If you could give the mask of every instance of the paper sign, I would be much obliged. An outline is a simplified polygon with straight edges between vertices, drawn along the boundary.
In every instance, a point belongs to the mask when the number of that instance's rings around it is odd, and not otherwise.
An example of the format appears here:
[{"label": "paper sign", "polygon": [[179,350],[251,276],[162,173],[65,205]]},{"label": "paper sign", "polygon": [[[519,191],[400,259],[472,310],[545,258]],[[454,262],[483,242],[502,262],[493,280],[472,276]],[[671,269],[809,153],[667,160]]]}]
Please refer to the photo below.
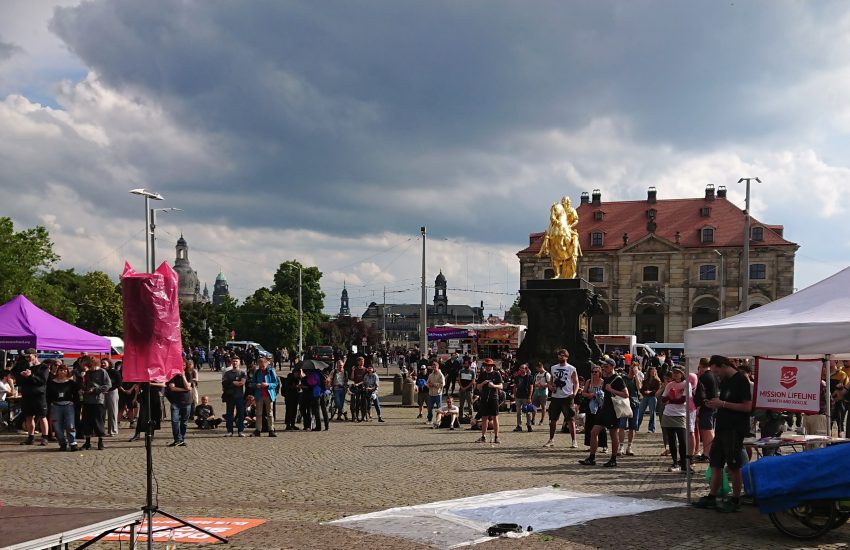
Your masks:
[{"label": "paper sign", "polygon": [[[178,543],[209,544],[221,543],[216,539],[194,529],[179,524],[175,521],[165,517],[153,516],[153,539],[157,542],[164,542],[173,541]],[[186,521],[213,533],[226,538],[266,522],[266,520],[258,519],[234,518],[186,518]],[[130,537],[130,527],[124,527],[102,538],[101,540],[129,542]],[[138,541],[147,541],[147,525],[144,521],[141,526],[137,527]],[[94,536],[82,540],[92,540]]]},{"label": "paper sign", "polygon": [[450,349],[455,349],[460,347],[460,340],[458,339],[450,339],[449,338],[447,347]]},{"label": "paper sign", "polygon": [[812,360],[773,359],[757,357],[755,364],[754,408],[817,414],[820,408],[822,360]]}]

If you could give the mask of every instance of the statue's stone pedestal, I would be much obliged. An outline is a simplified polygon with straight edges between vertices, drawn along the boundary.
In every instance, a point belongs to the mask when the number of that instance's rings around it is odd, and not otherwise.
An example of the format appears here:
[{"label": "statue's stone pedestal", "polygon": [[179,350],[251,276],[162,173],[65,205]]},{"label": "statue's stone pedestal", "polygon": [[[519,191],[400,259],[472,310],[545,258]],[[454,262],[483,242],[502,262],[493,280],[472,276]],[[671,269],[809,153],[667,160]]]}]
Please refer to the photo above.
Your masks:
[{"label": "statue's stone pedestal", "polygon": [[532,367],[538,361],[542,361],[547,368],[557,362],[556,351],[565,347],[570,353],[569,362],[577,368],[580,376],[590,377],[591,353],[586,340],[586,336],[580,330],[581,315],[592,311],[595,304],[595,294],[593,285],[582,279],[527,280],[527,288],[520,290],[520,308],[527,314],[528,322],[526,335],[517,353],[517,357],[520,362],[527,362]]}]

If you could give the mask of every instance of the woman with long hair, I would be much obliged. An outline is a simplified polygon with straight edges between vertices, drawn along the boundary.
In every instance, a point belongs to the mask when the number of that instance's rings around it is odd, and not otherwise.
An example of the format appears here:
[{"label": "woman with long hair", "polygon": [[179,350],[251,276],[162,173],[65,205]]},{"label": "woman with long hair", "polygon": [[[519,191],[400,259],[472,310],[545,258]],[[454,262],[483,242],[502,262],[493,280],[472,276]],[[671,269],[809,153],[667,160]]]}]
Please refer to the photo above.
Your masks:
[{"label": "woman with long hair", "polygon": [[[584,442],[585,446],[590,447],[591,441],[591,433],[595,418],[602,404],[597,398],[598,392],[604,391],[604,384],[601,367],[597,365],[593,365],[591,371],[591,378],[587,380],[581,393],[582,397],[587,400],[588,406],[588,411],[586,414],[584,426]],[[599,434],[599,446],[600,452],[607,452],[607,433],[603,429]]]}]

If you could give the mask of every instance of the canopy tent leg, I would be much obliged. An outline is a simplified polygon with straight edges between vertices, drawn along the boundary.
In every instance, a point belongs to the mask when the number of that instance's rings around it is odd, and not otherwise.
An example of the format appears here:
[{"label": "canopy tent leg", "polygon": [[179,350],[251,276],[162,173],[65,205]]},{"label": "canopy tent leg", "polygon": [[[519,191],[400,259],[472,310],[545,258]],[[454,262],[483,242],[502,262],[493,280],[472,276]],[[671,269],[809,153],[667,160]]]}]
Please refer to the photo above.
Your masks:
[{"label": "canopy tent leg", "polygon": [[686,394],[686,426],[685,449],[686,463],[682,466],[686,471],[686,495],[687,503],[691,505],[692,499],[692,480],[691,465],[689,461],[696,449],[690,449],[691,436],[690,432],[691,412],[690,406],[691,400],[691,396],[695,391],[696,388],[690,388],[690,360],[684,356],[686,371],[685,375],[686,387],[688,390],[688,394]]},{"label": "canopy tent leg", "polygon": [[825,386],[824,390],[826,393],[826,411],[825,409],[827,429],[825,436],[832,437],[832,429],[831,424],[832,420],[831,416],[832,408],[832,394],[830,388],[830,377],[831,377],[829,365],[830,359],[830,354],[825,354],[824,357],[822,370],[825,381]]}]

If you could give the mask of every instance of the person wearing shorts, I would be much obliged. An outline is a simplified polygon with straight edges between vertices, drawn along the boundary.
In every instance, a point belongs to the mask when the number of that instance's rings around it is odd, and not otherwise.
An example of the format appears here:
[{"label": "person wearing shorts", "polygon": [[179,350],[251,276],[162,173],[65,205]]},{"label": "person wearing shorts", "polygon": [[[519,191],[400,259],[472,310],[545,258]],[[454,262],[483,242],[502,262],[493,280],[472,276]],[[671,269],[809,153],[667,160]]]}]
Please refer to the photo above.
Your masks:
[{"label": "person wearing shorts", "polygon": [[535,410],[532,414],[532,425],[536,419],[536,411],[539,410],[541,414],[539,425],[543,424],[546,414],[546,409],[548,398],[548,389],[551,379],[551,375],[546,371],[542,362],[538,361],[536,364],[536,371],[534,381],[534,391],[532,395],[532,400]]},{"label": "person wearing shorts", "polygon": [[499,436],[499,424],[498,420],[499,408],[499,393],[503,387],[503,380],[500,373],[494,370],[495,363],[489,358],[484,361],[483,365],[484,369],[477,378],[476,387],[479,393],[480,397],[479,401],[480,405],[479,411],[481,415],[482,423],[482,435],[476,442],[485,442],[488,429],[492,424],[494,435],[493,443],[497,444],[500,443]]},{"label": "person wearing shorts", "polygon": [[[709,360],[710,369],[720,382],[719,387],[719,396],[705,401],[705,405],[717,411],[715,429],[715,437],[711,447],[709,459],[711,470],[710,490],[708,495],[701,498],[693,505],[700,508],[714,508],[721,512],[737,512],[740,508],[740,497],[742,489],[743,442],[750,429],[750,413],[752,406],[752,392],[749,379],[735,368],[729,359],[715,354]],[[721,485],[724,465],[728,472],[733,491],[731,498],[725,502],[717,501],[717,493]]]},{"label": "person wearing shorts", "polygon": [[571,447],[577,448],[573,406],[574,398],[579,389],[577,369],[567,362],[569,355],[567,349],[562,349],[557,352],[559,363],[550,368],[551,377],[549,383],[549,392],[551,396],[549,408],[550,424],[550,439],[543,447],[552,447],[554,443],[554,437],[559,417],[563,414],[567,422],[572,440]]}]

